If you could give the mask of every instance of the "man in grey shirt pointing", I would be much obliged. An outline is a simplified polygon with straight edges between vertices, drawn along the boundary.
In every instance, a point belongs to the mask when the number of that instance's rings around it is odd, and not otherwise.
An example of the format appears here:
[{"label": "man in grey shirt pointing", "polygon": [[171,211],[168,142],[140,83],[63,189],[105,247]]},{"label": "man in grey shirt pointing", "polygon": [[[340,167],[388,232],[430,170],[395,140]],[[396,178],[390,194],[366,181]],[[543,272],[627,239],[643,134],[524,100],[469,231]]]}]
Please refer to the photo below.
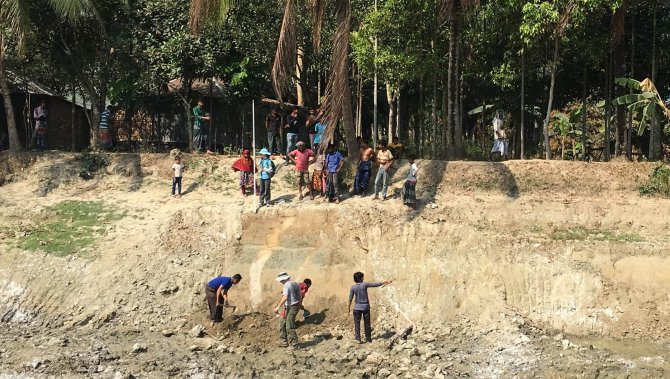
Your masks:
[{"label": "man in grey shirt pointing", "polygon": [[360,323],[362,317],[363,319],[366,342],[372,342],[371,334],[370,311],[370,307],[367,289],[370,287],[378,287],[387,285],[393,282],[389,280],[381,282],[363,282],[364,274],[361,272],[356,272],[353,276],[355,284],[351,287],[349,295],[349,301],[348,308],[351,313],[351,305],[353,300],[355,299],[353,314],[355,330],[355,340],[361,343],[360,330]]}]

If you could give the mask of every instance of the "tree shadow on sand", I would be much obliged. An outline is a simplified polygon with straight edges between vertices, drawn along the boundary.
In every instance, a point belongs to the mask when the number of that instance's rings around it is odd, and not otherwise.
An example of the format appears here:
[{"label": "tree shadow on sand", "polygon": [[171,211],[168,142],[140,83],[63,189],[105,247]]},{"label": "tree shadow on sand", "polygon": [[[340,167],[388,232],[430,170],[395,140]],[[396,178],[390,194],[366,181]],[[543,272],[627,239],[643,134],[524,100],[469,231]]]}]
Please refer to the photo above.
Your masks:
[{"label": "tree shadow on sand", "polygon": [[296,326],[307,325],[318,325],[322,324],[325,320],[326,318],[326,314],[329,309],[325,309],[317,313],[312,314],[306,319],[302,321],[298,321],[296,322]]},{"label": "tree shadow on sand", "polygon": [[191,181],[187,188],[182,192],[182,196],[184,196],[193,192],[200,186],[200,182],[199,179],[198,179]]},{"label": "tree shadow on sand", "polygon": [[[515,177],[506,164],[499,162],[463,162],[460,164],[482,165],[475,170],[482,173],[479,175],[474,174],[470,176],[465,175],[461,178],[456,178],[461,181],[457,184],[465,189],[472,188],[473,191],[483,190],[484,191],[502,192],[510,199],[515,200],[520,196],[519,189]],[[448,183],[447,172],[450,161],[432,160],[418,161],[419,173],[417,188],[417,199],[415,211],[411,213],[410,220],[415,218],[421,214],[427,209],[432,209],[439,206],[435,203],[438,192],[438,187],[441,183],[448,188],[451,183]],[[436,173],[431,177],[425,174],[427,173]],[[403,181],[404,177],[399,176]]]}]

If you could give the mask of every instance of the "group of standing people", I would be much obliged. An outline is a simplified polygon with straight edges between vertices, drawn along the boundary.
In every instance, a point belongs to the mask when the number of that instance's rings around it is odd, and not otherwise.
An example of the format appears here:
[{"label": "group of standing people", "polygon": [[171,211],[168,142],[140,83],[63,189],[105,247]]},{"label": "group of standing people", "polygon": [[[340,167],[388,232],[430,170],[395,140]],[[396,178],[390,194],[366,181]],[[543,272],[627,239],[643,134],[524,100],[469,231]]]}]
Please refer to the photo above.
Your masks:
[{"label": "group of standing people", "polygon": [[[391,145],[385,140],[379,141],[379,149],[376,153],[363,139],[359,137],[360,154],[354,184],[353,195],[366,196],[373,169],[373,162],[377,164],[378,168],[374,183],[374,192],[373,201],[380,200],[386,200],[388,197],[388,186],[395,161],[402,159],[403,146],[395,136]],[[418,167],[415,162],[415,155],[409,155],[408,160],[410,166],[406,180],[401,191],[401,199],[406,206],[414,207],[416,203],[416,194],[415,190],[417,181],[418,171]]]},{"label": "group of standing people", "polygon": [[[299,312],[303,310],[303,319],[305,320],[312,315],[304,306],[305,297],[312,285],[312,281],[308,277],[299,283],[293,280],[287,272],[282,272],[274,279],[282,285],[282,291],[280,299],[273,308],[272,312],[279,318],[279,346],[284,347],[300,348],[300,339],[297,334],[296,320]],[[359,343],[372,342],[371,309],[368,293],[368,288],[381,287],[391,284],[392,280],[377,282],[364,282],[364,274],[356,271],[353,275],[354,283],[350,289],[348,300],[348,313],[352,314],[354,322],[354,340]],[[209,309],[210,319],[214,324],[223,321],[224,307],[235,308],[229,301],[228,292],[233,286],[239,284],[242,279],[241,274],[236,274],[231,277],[221,276],[212,279],[205,284],[205,296]],[[360,326],[361,319],[364,324],[364,334],[365,340],[361,339]]]},{"label": "group of standing people", "polygon": [[[249,149],[244,149],[241,157],[233,163],[232,169],[239,173],[239,187],[243,197],[252,194],[255,186],[260,199],[259,206],[272,206],[271,191],[272,179],[278,169],[272,157],[282,155],[286,166],[293,165],[299,200],[303,200],[306,194],[313,200],[317,197],[322,197],[323,201],[339,204],[341,199],[339,185],[340,173],[345,164],[345,158],[332,143],[325,147],[320,147],[326,127],[322,122],[323,114],[318,108],[310,110],[307,119],[303,124],[299,117],[297,107],[292,108],[285,121],[275,106],[265,119],[268,147],[259,150],[261,158],[256,163]],[[396,135],[391,143],[385,140],[379,141],[379,149],[375,152],[362,137],[357,137],[359,153],[352,193],[352,196],[367,196],[375,164],[378,168],[374,182],[374,193],[373,200],[388,200],[388,188],[394,163],[402,159],[404,147]],[[193,109],[194,120],[194,145],[200,151],[205,150],[211,153],[207,148],[207,133],[203,122],[210,119],[203,111],[204,101],[199,101],[197,106]],[[414,208],[416,201],[416,189],[418,170],[414,156],[410,155],[408,159],[410,166],[407,177],[401,191],[401,199],[404,204]],[[178,160],[173,167],[173,196],[180,196],[182,164]],[[287,147],[285,154],[281,153],[282,135],[285,130]],[[300,135],[309,135],[309,147],[306,141],[300,140]],[[255,182],[254,172],[260,173],[260,183]],[[308,133],[301,133],[302,124]],[[313,169],[310,173],[310,165]]]}]

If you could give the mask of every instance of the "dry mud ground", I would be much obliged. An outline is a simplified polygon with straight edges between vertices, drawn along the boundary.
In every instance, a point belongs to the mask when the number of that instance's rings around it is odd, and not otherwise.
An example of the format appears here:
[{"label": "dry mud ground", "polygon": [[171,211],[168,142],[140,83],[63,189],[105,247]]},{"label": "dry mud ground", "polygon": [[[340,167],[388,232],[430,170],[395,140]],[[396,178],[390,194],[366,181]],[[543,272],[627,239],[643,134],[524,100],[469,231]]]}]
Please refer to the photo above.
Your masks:
[{"label": "dry mud ground", "polygon": [[[154,154],[109,154],[109,164],[98,172],[82,174],[82,162],[66,152],[0,157],[0,378],[65,377],[137,378],[172,377],[273,378],[277,377],[426,378],[649,378],[670,377],[670,296],[670,262],[668,246],[668,200],[638,196],[637,189],[654,165],[638,163],[585,164],[568,162],[514,161],[499,163],[420,161],[419,208],[410,212],[396,200],[373,202],[368,198],[345,198],[340,205],[297,199],[292,171],[278,162],[279,171],[273,182],[274,207],[255,210],[253,198],[239,195],[231,158],[185,156],[184,196],[177,200],[169,196],[171,156]],[[47,252],[57,238],[37,233],[55,218],[49,208],[70,201],[101,201],[118,215],[86,230],[94,242],[65,257]],[[277,321],[270,311],[281,289],[273,279],[282,270],[299,279],[309,277],[315,282],[304,304],[315,315],[299,324],[300,350],[277,348]],[[364,271],[368,280],[395,278],[394,285],[372,291],[373,344],[353,345],[350,317],[346,313],[346,299],[353,271]],[[215,275],[238,273],[245,279],[229,293],[238,310],[220,325],[208,324],[202,284]],[[394,191],[399,191],[408,164],[404,161],[392,178]],[[413,324],[414,331],[389,349],[393,334]],[[63,220],[51,233],[59,233],[75,220]],[[39,235],[37,247],[28,248],[25,242]]]}]

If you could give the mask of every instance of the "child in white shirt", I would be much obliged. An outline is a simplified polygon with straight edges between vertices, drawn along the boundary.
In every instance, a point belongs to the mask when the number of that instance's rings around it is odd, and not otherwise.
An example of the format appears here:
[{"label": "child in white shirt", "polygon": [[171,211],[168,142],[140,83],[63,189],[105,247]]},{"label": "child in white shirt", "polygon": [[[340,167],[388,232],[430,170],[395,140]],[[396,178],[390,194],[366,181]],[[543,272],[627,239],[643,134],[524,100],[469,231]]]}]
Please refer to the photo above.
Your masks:
[{"label": "child in white shirt", "polygon": [[175,157],[175,162],[172,166],[173,175],[172,186],[172,193],[173,197],[181,197],[182,177],[182,172],[185,166],[181,163],[181,159],[180,155]]}]

